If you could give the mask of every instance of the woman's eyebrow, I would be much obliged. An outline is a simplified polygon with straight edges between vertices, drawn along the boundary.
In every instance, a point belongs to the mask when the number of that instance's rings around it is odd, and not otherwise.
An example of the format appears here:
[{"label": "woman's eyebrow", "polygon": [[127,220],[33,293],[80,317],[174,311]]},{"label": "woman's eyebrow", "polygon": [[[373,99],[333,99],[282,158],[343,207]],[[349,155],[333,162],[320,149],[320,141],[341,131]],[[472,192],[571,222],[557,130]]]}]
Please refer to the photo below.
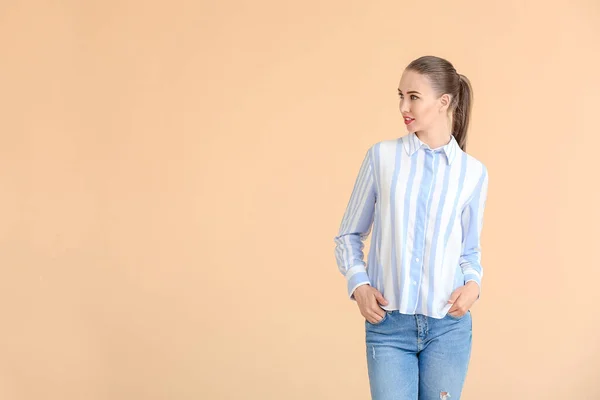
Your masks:
[{"label": "woman's eyebrow", "polygon": [[[408,91],[407,94],[413,93],[422,94],[416,91]],[[403,93],[402,92],[399,88],[398,91],[399,93]]]}]

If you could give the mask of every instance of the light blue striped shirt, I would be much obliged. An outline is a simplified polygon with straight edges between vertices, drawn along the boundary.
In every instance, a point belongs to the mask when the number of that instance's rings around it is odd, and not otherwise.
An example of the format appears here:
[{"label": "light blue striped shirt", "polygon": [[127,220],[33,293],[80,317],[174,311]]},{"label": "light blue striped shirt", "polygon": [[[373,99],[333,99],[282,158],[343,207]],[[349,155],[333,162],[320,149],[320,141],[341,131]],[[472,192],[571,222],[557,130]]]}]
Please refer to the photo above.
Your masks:
[{"label": "light blue striped shirt", "polygon": [[[368,149],[362,163],[335,241],[335,255],[339,270],[346,278],[349,298],[355,301],[353,292],[360,285],[369,284],[378,289],[389,302],[383,309],[396,310],[406,314],[422,314],[436,318],[443,318],[452,305],[447,302],[453,290],[469,281],[476,281],[481,292],[481,280],[483,276],[480,241],[488,182],[487,169],[483,163],[462,150],[453,135],[445,146],[433,150],[412,132],[396,139],[380,141]],[[364,261],[364,240],[373,232],[367,262]]]}]

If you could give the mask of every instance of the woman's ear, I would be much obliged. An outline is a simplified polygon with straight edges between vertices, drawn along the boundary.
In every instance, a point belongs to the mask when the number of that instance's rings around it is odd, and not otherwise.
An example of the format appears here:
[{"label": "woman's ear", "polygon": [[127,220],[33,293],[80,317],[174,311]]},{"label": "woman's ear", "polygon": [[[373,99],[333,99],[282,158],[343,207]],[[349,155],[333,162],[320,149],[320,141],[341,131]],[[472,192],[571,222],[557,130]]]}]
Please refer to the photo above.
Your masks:
[{"label": "woman's ear", "polygon": [[451,98],[449,94],[443,94],[439,99],[440,106],[439,111],[440,113],[449,111],[448,110],[448,108],[451,102]]}]

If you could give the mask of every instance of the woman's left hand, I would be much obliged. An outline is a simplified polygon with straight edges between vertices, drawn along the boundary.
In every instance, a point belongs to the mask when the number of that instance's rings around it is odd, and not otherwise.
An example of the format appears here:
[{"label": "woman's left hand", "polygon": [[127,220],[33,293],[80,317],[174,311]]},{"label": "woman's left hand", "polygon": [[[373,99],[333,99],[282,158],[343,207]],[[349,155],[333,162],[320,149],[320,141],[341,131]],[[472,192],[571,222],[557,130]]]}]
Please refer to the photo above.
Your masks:
[{"label": "woman's left hand", "polygon": [[448,303],[453,305],[447,312],[456,317],[460,317],[466,314],[473,304],[477,299],[479,295],[479,285],[474,281],[469,281],[464,285],[458,288],[452,293]]}]

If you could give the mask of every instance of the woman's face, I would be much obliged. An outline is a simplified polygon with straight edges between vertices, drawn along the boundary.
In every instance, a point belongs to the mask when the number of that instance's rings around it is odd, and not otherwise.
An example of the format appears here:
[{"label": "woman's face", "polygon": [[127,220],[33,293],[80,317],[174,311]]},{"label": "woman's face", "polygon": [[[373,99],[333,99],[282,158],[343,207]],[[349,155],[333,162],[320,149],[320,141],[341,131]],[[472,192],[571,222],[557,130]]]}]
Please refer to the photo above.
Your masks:
[{"label": "woman's face", "polygon": [[448,108],[450,97],[446,94],[438,97],[434,92],[427,77],[411,70],[405,70],[401,78],[398,89],[399,98],[400,98],[399,108],[408,131],[411,132],[423,131],[428,132],[435,132],[446,128],[448,123]]}]

